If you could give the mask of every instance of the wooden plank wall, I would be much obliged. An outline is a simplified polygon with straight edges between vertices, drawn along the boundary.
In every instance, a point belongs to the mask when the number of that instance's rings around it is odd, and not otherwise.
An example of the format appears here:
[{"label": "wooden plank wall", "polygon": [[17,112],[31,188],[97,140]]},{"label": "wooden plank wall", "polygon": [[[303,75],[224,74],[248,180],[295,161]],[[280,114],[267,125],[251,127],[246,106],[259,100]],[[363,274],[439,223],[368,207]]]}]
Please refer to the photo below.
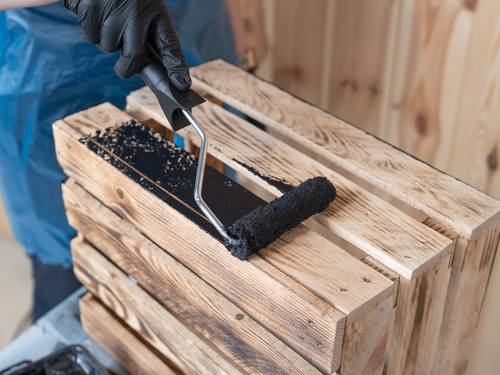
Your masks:
[{"label": "wooden plank wall", "polygon": [[353,0],[349,1],[331,0],[263,0],[265,12],[269,51],[258,74],[285,89],[392,143],[415,156],[500,199],[500,172],[498,165],[500,137],[500,3],[496,0]]},{"label": "wooden plank wall", "polygon": [[[339,0],[263,0],[265,12],[264,25],[267,32],[269,51],[256,74],[366,130],[440,169],[500,199],[499,149],[500,145],[500,1],[496,0]],[[500,367],[499,345],[494,332],[500,332],[499,305],[492,302],[500,289],[500,268],[497,263],[494,269],[475,341],[474,351],[467,373],[493,374]]]}]

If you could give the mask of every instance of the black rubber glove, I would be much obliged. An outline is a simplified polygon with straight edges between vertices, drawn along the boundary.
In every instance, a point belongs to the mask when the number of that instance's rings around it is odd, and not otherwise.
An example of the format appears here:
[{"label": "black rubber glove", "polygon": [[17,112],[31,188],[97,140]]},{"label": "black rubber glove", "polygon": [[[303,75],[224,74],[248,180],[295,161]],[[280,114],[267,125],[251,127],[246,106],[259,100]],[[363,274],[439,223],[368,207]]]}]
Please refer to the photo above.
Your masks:
[{"label": "black rubber glove", "polygon": [[121,55],[115,66],[116,73],[122,78],[129,78],[142,70],[146,63],[148,56],[148,41],[158,53],[174,85],[182,90],[187,90],[191,85],[191,80],[180,45],[179,41],[163,0],[64,0],[65,6],[76,14],[83,31],[85,39],[89,42],[96,45],[102,52],[113,53],[121,50]]}]

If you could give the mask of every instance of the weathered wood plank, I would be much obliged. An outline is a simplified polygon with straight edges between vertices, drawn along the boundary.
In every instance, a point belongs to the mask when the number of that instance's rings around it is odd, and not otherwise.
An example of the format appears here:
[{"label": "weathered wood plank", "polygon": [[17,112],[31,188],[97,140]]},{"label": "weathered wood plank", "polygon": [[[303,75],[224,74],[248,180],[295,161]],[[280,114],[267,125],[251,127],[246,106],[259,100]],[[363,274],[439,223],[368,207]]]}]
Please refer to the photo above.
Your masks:
[{"label": "weathered wood plank", "polygon": [[64,200],[70,224],[110,260],[126,273],[133,276],[144,289],[176,316],[208,340],[222,353],[248,373],[257,374],[321,374],[314,367],[260,325],[253,319],[139,232],[135,227],[118,216],[70,179],[63,186]]},{"label": "weathered wood plank", "polygon": [[362,257],[361,261],[389,279],[394,282],[395,286],[395,290],[394,307],[396,307],[400,280],[400,275],[379,262],[370,256],[367,256],[363,258]]},{"label": "weathered wood plank", "polygon": [[495,259],[483,304],[481,308],[480,315],[476,329],[470,353],[470,359],[467,368],[466,374],[495,374],[499,367],[498,348],[498,337],[500,337],[500,322],[498,318],[500,310],[500,300],[498,297],[498,290],[500,290],[500,262],[498,254]]},{"label": "weathered wood plank", "polygon": [[340,374],[345,375],[366,375],[381,374],[384,367],[385,357],[388,335],[388,330],[394,302],[394,295],[374,307],[371,311],[364,314],[352,322],[348,323],[345,332]]},{"label": "weathered wood plank", "polygon": [[141,341],[121,323],[89,293],[79,299],[80,317],[83,328],[105,351],[131,374],[158,375],[158,374],[171,375],[176,375],[176,372],[150,350],[150,348]]},{"label": "weathered wood plank", "polygon": [[439,338],[434,367],[434,374],[465,374],[469,358],[475,330],[486,291],[495,256],[498,250],[500,239],[500,223],[497,223],[479,236],[470,241],[460,238],[456,241],[458,252],[453,266],[449,289],[443,314],[443,321]]},{"label": "weathered wood plank", "polygon": [[475,237],[500,218],[500,202],[489,196],[423,163],[351,125],[313,106],[298,99],[268,83],[220,60],[216,60],[191,69],[194,80],[194,87],[213,95],[266,125],[299,142],[334,163],[382,189],[468,239]]},{"label": "weathered wood plank", "polygon": [[[339,192],[337,199],[324,212],[314,216],[314,220],[375,258],[407,279],[413,279],[444,257],[448,255],[452,248],[452,242],[375,196],[345,178],[273,137],[212,103],[206,103],[192,112],[209,137],[209,152],[231,167],[257,183],[276,196],[284,194],[273,185],[273,181],[282,181],[294,185],[314,176],[321,175],[328,177],[335,185]],[[149,113],[153,119],[167,126],[167,121],[153,93],[147,87],[131,93],[128,97],[129,108],[135,112]],[[193,144],[199,144],[198,135],[188,128],[183,133]]]},{"label": "weathered wood plank", "polygon": [[245,373],[223,358],[207,343],[192,332],[170,313],[119,270],[94,248],[80,238],[76,238],[71,243],[75,274],[81,282],[119,317],[150,344],[169,359],[180,370],[187,374],[240,374]]},{"label": "weathered wood plank", "polygon": [[456,245],[449,278],[447,294],[443,312],[437,351],[434,362],[433,374],[439,374],[443,373],[458,374],[465,373],[468,361],[470,356],[473,337],[486,290],[496,252],[495,248],[498,244],[499,240],[495,238],[500,227],[500,223],[497,223],[479,236],[470,241],[443,227],[431,219],[427,219],[424,223],[431,228],[456,241]]},{"label": "weathered wood plank", "polygon": [[394,329],[391,344],[390,360],[388,366],[388,375],[411,374],[427,374],[431,371],[434,357],[437,348],[437,344],[447,289],[449,263],[452,255],[450,254],[416,279],[411,281],[400,279]]},{"label": "weathered wood plank", "polygon": [[[158,198],[118,171],[79,142],[80,134],[60,121],[54,128],[60,162],[65,171],[121,216],[140,228],[159,245],[170,250],[173,255],[201,277],[236,303],[279,337],[319,366],[329,371],[332,366],[340,363],[340,349],[345,317],[330,305],[325,304],[306,288],[296,290],[295,281],[277,271],[279,281],[262,270],[260,257],[255,257],[248,262],[240,262],[230,256],[219,242],[199,229],[195,224],[180,216]],[[355,271],[362,285],[362,277],[381,277],[374,270],[363,268],[357,261],[351,266],[340,263],[333,268],[340,270],[327,275],[329,279],[339,277],[339,290],[347,284]],[[302,245],[307,242],[300,240],[301,236],[284,237],[276,243],[277,250],[286,253],[298,240]],[[350,259],[339,253],[334,262],[340,262],[343,256],[350,263]],[[348,299],[350,289],[341,293]],[[393,286],[392,282],[387,291],[391,295]],[[347,269],[351,276],[344,277]],[[329,248],[330,244],[326,243],[322,248]],[[237,282],[226,282],[226,280],[240,280]],[[286,285],[281,283],[286,280],[291,280]],[[89,120],[80,118],[85,124]],[[339,300],[339,304],[346,300]]]}]

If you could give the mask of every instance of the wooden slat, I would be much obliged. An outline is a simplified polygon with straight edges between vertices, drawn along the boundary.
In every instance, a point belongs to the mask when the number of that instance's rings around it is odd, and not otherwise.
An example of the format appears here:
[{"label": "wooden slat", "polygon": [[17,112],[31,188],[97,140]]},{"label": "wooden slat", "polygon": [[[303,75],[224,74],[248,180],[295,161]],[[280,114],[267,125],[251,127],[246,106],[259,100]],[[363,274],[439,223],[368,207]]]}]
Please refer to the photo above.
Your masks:
[{"label": "wooden slat", "polygon": [[70,179],[63,186],[64,200],[70,224],[101,252],[122,270],[136,279],[141,286],[166,308],[205,338],[224,355],[229,358],[248,373],[257,374],[321,374],[314,367],[261,326],[253,319],[139,232],[134,226],[119,217]]},{"label": "wooden slat", "polygon": [[466,369],[473,341],[473,337],[483,302],[494,259],[499,247],[500,237],[500,223],[497,223],[472,241],[468,241],[459,237],[457,248],[459,252],[454,262],[447,299],[444,309],[443,318],[435,360],[434,373],[439,374],[464,374]]},{"label": "wooden slat", "polygon": [[370,267],[386,277],[390,280],[394,282],[396,291],[394,301],[396,306],[397,300],[397,294],[399,289],[400,275],[394,271],[388,268],[375,259],[370,256],[365,257],[360,260],[366,264],[370,266]]},{"label": "wooden slat", "polygon": [[[314,219],[337,235],[351,242],[361,250],[377,259],[391,269],[410,280],[415,278],[449,253],[452,249],[452,242],[341,176],[305,155],[299,153],[289,146],[212,103],[207,103],[193,110],[195,118],[207,133],[210,141],[209,152],[234,169],[240,172],[277,196],[283,195],[278,189],[267,182],[263,175],[295,185],[309,178],[319,175],[327,176],[335,185],[339,191],[337,199],[324,212],[314,216]],[[131,93],[127,98],[129,109],[135,112],[149,113],[153,119],[167,125],[167,121],[153,93],[147,87]],[[188,139],[195,144],[199,144],[199,137],[191,130],[186,130]],[[250,171],[246,166],[252,167]]]},{"label": "wooden slat", "polygon": [[412,1],[405,2],[400,17],[400,39],[394,64],[398,66],[397,73],[392,78],[395,89],[392,100],[390,132],[400,135],[395,144],[411,154],[500,199],[500,175],[498,167],[498,148],[500,144],[500,131],[498,125],[500,110],[496,104],[500,98],[497,82],[500,77],[500,67],[499,58],[500,46],[497,41],[500,35],[500,3],[495,0],[467,1]]},{"label": "wooden slat", "polygon": [[427,374],[431,371],[436,350],[442,315],[446,297],[449,265],[451,254],[450,254],[416,279],[411,281],[400,279],[394,329],[391,344],[390,358],[387,375],[412,374]]},{"label": "wooden slat", "polygon": [[[500,3],[495,0],[483,0],[474,3],[476,7],[467,9],[472,15],[472,26],[470,30],[470,38],[463,59],[464,72],[460,92],[460,99],[456,113],[456,126],[449,132],[459,136],[448,142],[451,147],[451,151],[442,167],[451,174],[487,192],[500,199],[500,171],[499,167],[500,151],[500,128],[499,124],[500,112],[500,90],[498,84],[500,77],[500,45],[498,41],[500,37]],[[453,81],[454,77],[448,80],[449,84]],[[449,150],[443,146],[442,150]]]},{"label": "wooden slat", "polygon": [[131,374],[156,375],[160,374],[165,375],[176,375],[176,373],[163,361],[150,350],[150,348],[141,341],[124,326],[89,293],[79,299],[80,318],[83,328],[87,334],[102,347],[105,351]]},{"label": "wooden slat", "polygon": [[498,249],[500,224],[497,223],[479,236],[470,241],[463,238],[443,227],[431,219],[426,219],[425,224],[456,242],[454,257],[448,283],[448,289],[443,312],[437,351],[434,362],[434,374],[461,374],[465,373],[473,340],[475,330],[496,253]]},{"label": "wooden slat", "polygon": [[240,110],[264,124],[303,144],[334,163],[382,189],[466,238],[474,238],[500,217],[500,202],[468,185],[438,171],[368,134],[321,110],[290,95],[276,87],[220,60],[216,60],[191,69],[194,80],[194,89],[199,88]]},{"label": "wooden slat", "polygon": [[[433,359],[440,330],[446,330],[450,328],[443,320],[443,310],[450,291],[450,269],[452,253],[447,258],[418,278],[410,282],[402,279],[402,285],[398,290],[398,299],[402,305],[395,309],[393,326],[388,348],[389,367],[388,374],[412,374],[429,373],[433,367]],[[362,260],[397,283],[398,275],[369,257]],[[446,236],[451,240],[456,241],[457,235],[430,219],[426,219],[423,224]]]},{"label": "wooden slat", "polygon": [[423,224],[437,232],[453,241],[454,241],[460,236],[454,232],[445,227],[438,223],[434,220],[430,218],[426,218],[423,222]]},{"label": "wooden slat", "polygon": [[326,35],[326,19],[329,0],[304,1],[300,0],[276,0],[276,15],[274,33],[274,81],[280,86],[309,101],[316,102],[320,100],[323,67],[324,61],[323,56],[325,52],[323,48]]},{"label": "wooden slat", "polygon": [[238,0],[240,10],[246,37],[247,47],[253,49],[255,55],[256,63],[259,65],[268,53],[269,49],[265,27],[265,16],[263,0]]},{"label": "wooden slat", "polygon": [[466,374],[495,374],[499,366],[500,358],[498,358],[498,337],[500,337],[500,321],[498,318],[500,310],[500,300],[498,297],[498,290],[500,290],[500,261],[497,255],[494,263],[487,290],[481,310],[479,319],[470,353],[470,359],[467,368]]},{"label": "wooden slat", "polygon": [[384,368],[385,357],[390,319],[394,304],[394,295],[375,307],[371,310],[347,325],[344,340],[340,374],[345,375],[381,375]]},{"label": "wooden slat", "polygon": [[180,370],[187,374],[242,374],[243,372],[231,363],[221,357],[211,346],[188,329],[177,319],[136,285],[122,272],[114,266],[94,248],[80,238],[76,238],[71,243],[75,274],[83,284],[119,317],[150,344],[169,359]]},{"label": "wooden slat", "polygon": [[[251,258],[249,262],[241,262],[230,256],[220,243],[166,205],[154,195],[114,168],[79,142],[81,135],[63,122],[58,122],[54,127],[59,161],[66,172],[121,216],[143,230],[147,235],[161,246],[168,249],[175,257],[237,304],[290,345],[322,368],[329,370],[340,363],[340,349],[345,317],[332,306],[317,298],[315,294],[275,268],[276,274],[266,268],[270,265],[257,256]],[[351,313],[352,319],[393,293],[393,284],[356,260],[318,237],[309,237],[311,232],[303,228],[297,228],[268,248],[272,251],[281,251],[285,254],[297,253],[293,249],[307,249],[312,248],[335,253],[334,259],[324,259],[330,265],[324,269],[325,277],[330,280],[329,287],[334,292],[327,295],[328,300],[333,299],[334,306],[349,306],[353,297],[365,299],[365,304]],[[87,130],[98,125],[104,130],[112,121],[116,125],[121,123],[126,115],[115,109],[109,113],[110,105],[72,117],[73,124]],[[363,278],[371,278],[372,285],[356,289],[345,286],[352,282],[356,285],[365,285]],[[96,116],[101,121],[99,125],[91,120]],[[146,180],[140,182],[153,188]],[[311,267],[306,260],[302,266]],[[108,153],[106,158],[113,159]],[[99,116],[99,110],[105,112]],[[289,261],[283,257],[283,263]],[[230,284],[225,280],[234,280]],[[367,292],[373,296],[367,297]]]},{"label": "wooden slat", "polygon": [[[363,0],[345,1],[333,0],[336,4],[334,18],[333,38],[328,74],[321,77],[329,89],[321,100],[327,102],[322,107],[351,123],[361,126],[364,130],[377,135],[382,133],[384,129],[387,103],[391,93],[391,78],[395,40],[397,35],[398,11],[400,0]],[[287,89],[278,82],[274,82],[279,86]],[[319,104],[319,101],[310,101],[314,104]]]}]

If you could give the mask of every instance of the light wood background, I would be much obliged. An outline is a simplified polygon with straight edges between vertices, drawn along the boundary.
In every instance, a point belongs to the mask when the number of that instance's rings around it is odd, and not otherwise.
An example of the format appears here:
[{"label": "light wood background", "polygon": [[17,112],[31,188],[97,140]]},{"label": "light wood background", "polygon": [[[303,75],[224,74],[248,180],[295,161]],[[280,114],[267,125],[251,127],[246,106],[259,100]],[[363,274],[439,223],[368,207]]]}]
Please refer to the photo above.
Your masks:
[{"label": "light wood background", "polygon": [[[500,199],[499,147],[500,143],[500,1],[495,0],[263,0],[239,0],[264,9],[260,28],[254,25],[252,32],[261,28],[267,37],[268,52],[256,74],[372,133],[436,167]],[[469,374],[498,374],[500,370],[500,304],[496,296],[500,293],[500,262],[496,261],[476,334],[474,348],[468,370]]]},{"label": "light wood background", "polygon": [[313,0],[263,0],[264,18],[270,48],[257,73],[289,91],[370,132],[442,170],[500,199],[500,172],[498,163],[500,139],[500,0]]}]

